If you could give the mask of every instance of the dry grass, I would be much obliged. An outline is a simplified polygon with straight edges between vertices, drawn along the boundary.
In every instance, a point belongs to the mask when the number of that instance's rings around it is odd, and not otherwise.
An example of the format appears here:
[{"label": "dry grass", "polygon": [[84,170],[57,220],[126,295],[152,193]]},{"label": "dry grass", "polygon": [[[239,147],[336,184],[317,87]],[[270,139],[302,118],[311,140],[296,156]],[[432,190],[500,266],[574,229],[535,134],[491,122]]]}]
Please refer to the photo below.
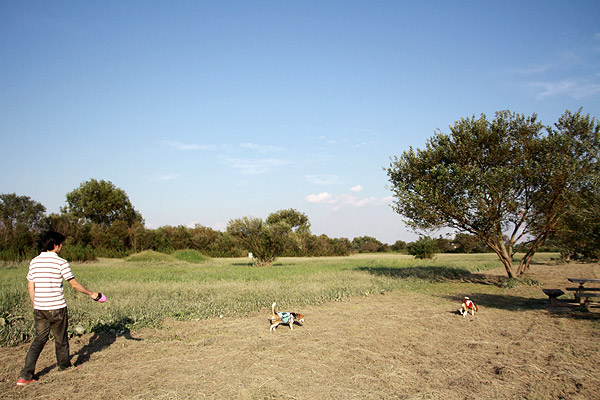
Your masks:
[{"label": "dry grass", "polygon": [[[291,310],[305,313],[306,324],[291,331],[285,326],[270,334],[267,320],[270,310],[265,309],[246,317],[215,319],[192,322],[165,321],[162,329],[145,328],[120,335],[94,334],[71,340],[72,361],[80,368],[64,372],[56,370],[52,343],[47,345],[38,363],[39,381],[24,389],[15,385],[28,345],[0,349],[0,398],[59,399],[85,398],[126,399],[339,399],[600,399],[600,379],[597,373],[597,361],[600,355],[600,309],[593,307],[591,313],[577,311],[572,303],[558,309],[549,309],[540,287],[521,286],[494,294],[480,288],[496,278],[493,273],[458,282],[433,285],[429,292],[411,293],[402,291]],[[548,287],[564,288],[568,286],[567,277],[600,277],[600,265],[575,264],[566,266],[533,266],[532,275]],[[481,309],[475,317],[463,318],[455,313],[464,293],[477,301]]]}]

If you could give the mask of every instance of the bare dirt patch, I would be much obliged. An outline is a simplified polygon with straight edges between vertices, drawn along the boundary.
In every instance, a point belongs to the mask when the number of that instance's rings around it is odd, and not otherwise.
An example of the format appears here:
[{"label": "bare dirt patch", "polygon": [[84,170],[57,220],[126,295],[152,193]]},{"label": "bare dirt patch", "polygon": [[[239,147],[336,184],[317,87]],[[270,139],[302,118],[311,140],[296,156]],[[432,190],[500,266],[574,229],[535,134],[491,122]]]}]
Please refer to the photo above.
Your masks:
[{"label": "bare dirt patch", "polygon": [[[96,334],[71,339],[71,351],[76,369],[58,373],[55,365],[53,343],[48,343],[38,363],[39,380],[27,387],[14,386],[29,345],[0,349],[0,398],[59,399],[85,398],[128,399],[456,399],[600,399],[600,381],[596,366],[600,355],[600,308],[592,308],[591,312],[579,311],[573,302],[551,309],[541,287],[523,286],[502,291],[499,295],[478,293],[477,287],[491,282],[505,273],[499,270],[483,276],[474,276],[471,283],[453,283],[447,293],[418,294],[398,292],[295,310],[306,315],[306,324],[291,331],[285,326],[270,334],[267,320],[271,309],[239,319],[227,318],[189,322],[165,321],[163,329],[143,329],[118,335]],[[595,263],[554,266],[532,266],[532,276],[545,284],[544,288],[567,288],[567,277],[600,277],[600,266]],[[481,308],[476,316],[464,318],[455,312],[466,289]]]}]

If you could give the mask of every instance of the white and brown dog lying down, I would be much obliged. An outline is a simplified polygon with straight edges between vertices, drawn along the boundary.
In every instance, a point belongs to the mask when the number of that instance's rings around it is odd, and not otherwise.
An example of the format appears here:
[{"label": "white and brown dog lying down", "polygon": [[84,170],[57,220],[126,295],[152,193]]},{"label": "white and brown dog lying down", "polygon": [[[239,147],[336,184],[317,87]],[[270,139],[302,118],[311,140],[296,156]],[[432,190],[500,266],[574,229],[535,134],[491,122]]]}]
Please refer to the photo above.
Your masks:
[{"label": "white and brown dog lying down", "polygon": [[270,326],[270,332],[275,331],[277,327],[281,324],[287,324],[293,330],[294,323],[297,323],[301,326],[304,322],[304,318],[302,314],[289,312],[276,312],[275,308],[276,302],[272,303],[272,316],[269,320],[271,325]]},{"label": "white and brown dog lying down", "polygon": [[473,316],[478,310],[478,308],[476,304],[468,297],[464,297],[461,308],[459,311],[461,315],[463,315],[464,318],[470,312]]}]

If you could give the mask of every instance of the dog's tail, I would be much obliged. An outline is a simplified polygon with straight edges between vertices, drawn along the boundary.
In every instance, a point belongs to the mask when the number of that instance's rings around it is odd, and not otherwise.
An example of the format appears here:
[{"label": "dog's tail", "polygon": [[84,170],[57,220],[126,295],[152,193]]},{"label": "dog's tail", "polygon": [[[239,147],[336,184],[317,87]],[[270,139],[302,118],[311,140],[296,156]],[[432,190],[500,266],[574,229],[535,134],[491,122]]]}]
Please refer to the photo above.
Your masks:
[{"label": "dog's tail", "polygon": [[272,307],[272,314],[275,315],[275,310],[276,302],[273,302]]}]

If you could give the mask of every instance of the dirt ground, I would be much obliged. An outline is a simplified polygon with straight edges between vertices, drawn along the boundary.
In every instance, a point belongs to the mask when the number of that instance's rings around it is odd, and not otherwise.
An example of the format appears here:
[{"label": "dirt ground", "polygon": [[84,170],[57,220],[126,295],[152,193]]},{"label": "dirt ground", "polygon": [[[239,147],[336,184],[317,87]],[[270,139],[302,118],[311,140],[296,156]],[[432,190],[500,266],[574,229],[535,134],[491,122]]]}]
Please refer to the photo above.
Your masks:
[{"label": "dirt ground", "polygon": [[[574,302],[551,308],[540,287],[522,286],[496,296],[477,292],[476,288],[504,272],[494,271],[486,276],[473,277],[472,282],[449,285],[448,294],[418,295],[392,293],[294,310],[305,313],[307,323],[292,330],[282,326],[274,333],[269,332],[267,320],[270,310],[239,319],[219,319],[190,322],[165,321],[163,329],[143,329],[118,335],[88,335],[71,339],[71,351],[76,368],[62,372],[57,371],[52,343],[48,343],[38,362],[38,381],[26,387],[15,385],[28,345],[0,349],[0,399],[63,399],[86,398],[125,399],[511,399],[600,399],[600,377],[597,372],[600,349],[600,308],[592,308],[590,312],[577,311]],[[566,266],[533,266],[532,275],[548,288],[567,288],[567,277],[600,277],[600,265],[573,264]],[[469,294],[481,307],[475,317],[462,318],[457,312],[464,287],[474,290]],[[523,310],[501,305],[520,303],[528,305]]]}]

